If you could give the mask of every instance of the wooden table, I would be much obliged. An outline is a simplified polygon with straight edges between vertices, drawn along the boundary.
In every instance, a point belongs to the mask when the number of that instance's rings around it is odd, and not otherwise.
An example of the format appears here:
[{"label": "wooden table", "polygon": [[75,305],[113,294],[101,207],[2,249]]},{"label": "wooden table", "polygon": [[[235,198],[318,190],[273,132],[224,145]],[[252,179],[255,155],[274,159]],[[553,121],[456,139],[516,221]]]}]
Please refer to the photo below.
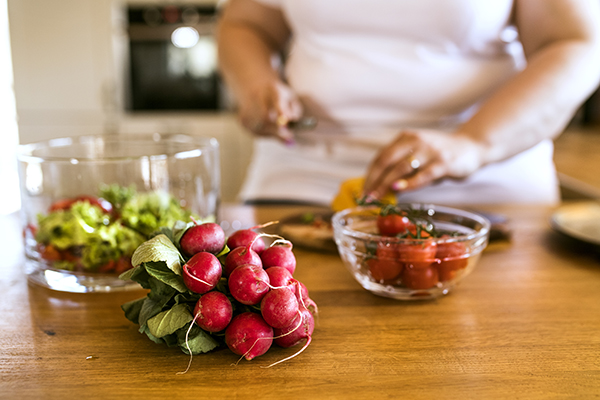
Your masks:
[{"label": "wooden table", "polygon": [[[187,367],[189,358],[178,349],[154,344],[124,317],[119,305],[145,295],[139,291],[107,294],[77,294],[58,292],[28,284],[21,270],[23,260],[17,216],[2,219],[1,253],[5,261],[0,265],[0,397],[12,399],[37,398],[84,399],[141,398],[275,399],[318,398],[348,399],[353,398],[532,399],[597,397],[600,393],[600,259],[597,254],[576,245],[550,230],[548,222],[551,208],[505,206],[491,209],[509,216],[514,232],[512,244],[487,250],[473,273],[446,297],[434,301],[404,302],[374,296],[360,287],[348,273],[337,255],[294,249],[299,265],[295,276],[307,286],[320,311],[311,346],[298,357],[269,369],[262,368],[294,353],[295,349],[272,348],[266,355],[232,366],[239,358],[226,349],[194,357],[189,373],[177,375]],[[226,218],[246,224],[276,219],[298,209],[263,207],[255,209],[231,208],[225,211]]]}]

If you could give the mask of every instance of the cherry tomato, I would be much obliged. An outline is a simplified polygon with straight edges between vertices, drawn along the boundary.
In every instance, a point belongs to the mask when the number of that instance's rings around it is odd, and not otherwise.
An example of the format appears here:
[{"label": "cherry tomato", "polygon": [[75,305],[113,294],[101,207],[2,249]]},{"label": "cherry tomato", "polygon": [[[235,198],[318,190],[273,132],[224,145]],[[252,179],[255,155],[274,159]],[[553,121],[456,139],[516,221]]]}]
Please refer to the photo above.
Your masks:
[{"label": "cherry tomato", "polygon": [[432,267],[421,268],[417,268],[406,266],[402,273],[402,283],[407,287],[411,289],[422,290],[431,288],[435,286],[438,282],[438,272],[436,268]]},{"label": "cherry tomato", "polygon": [[400,215],[396,214],[390,214],[386,215],[378,215],[376,222],[378,230],[380,235],[385,236],[395,236],[399,234],[405,233],[412,224],[410,220],[405,216]]},{"label": "cherry tomato", "polygon": [[61,260],[62,257],[60,251],[53,246],[51,245],[47,245],[41,249],[41,257],[46,260],[51,261],[56,261]]},{"label": "cherry tomato", "polygon": [[374,280],[381,282],[389,281],[399,276],[402,270],[403,266],[402,262],[398,258],[397,244],[380,241],[377,245],[375,255],[377,257],[367,260],[367,264],[370,272]]},{"label": "cherry tomato", "polygon": [[66,210],[70,208],[75,201],[74,199],[63,199],[55,202],[50,206],[49,211],[51,212],[59,210]]},{"label": "cherry tomato", "polygon": [[426,268],[436,261],[437,243],[430,239],[428,240],[418,241],[413,243],[401,244],[397,244],[399,259],[407,265],[417,269],[422,268]]},{"label": "cherry tomato", "polygon": [[117,264],[115,270],[116,273],[120,274],[132,268],[133,267],[131,263],[131,258],[127,257],[121,257],[117,262]]},{"label": "cherry tomato", "polygon": [[113,272],[115,268],[116,264],[117,263],[113,260],[109,260],[106,264],[103,265],[98,268],[97,272],[104,273],[106,273]]},{"label": "cherry tomato", "polygon": [[392,280],[398,277],[401,273],[403,268],[403,264],[397,260],[372,258],[367,260],[367,264],[369,268],[369,271],[372,277],[375,281],[384,283]]},{"label": "cherry tomato", "polygon": [[445,243],[438,243],[436,256],[439,260],[437,267],[440,276],[440,281],[447,281],[453,279],[459,270],[465,268],[468,263],[468,253],[465,244],[460,242],[451,242]]}]

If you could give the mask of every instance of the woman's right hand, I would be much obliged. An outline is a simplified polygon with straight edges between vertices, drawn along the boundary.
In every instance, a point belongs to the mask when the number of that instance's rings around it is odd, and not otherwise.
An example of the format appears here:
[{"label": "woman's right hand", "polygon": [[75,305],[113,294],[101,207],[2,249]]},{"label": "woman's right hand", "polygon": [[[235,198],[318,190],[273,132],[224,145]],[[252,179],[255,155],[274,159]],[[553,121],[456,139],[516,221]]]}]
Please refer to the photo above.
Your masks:
[{"label": "woman's right hand", "polygon": [[239,101],[239,108],[238,113],[242,125],[258,136],[272,136],[277,138],[288,145],[294,142],[294,136],[292,132],[288,127],[288,123],[299,119],[303,113],[303,107],[296,93],[288,86],[280,80],[276,80],[255,85],[247,94],[244,99]]}]

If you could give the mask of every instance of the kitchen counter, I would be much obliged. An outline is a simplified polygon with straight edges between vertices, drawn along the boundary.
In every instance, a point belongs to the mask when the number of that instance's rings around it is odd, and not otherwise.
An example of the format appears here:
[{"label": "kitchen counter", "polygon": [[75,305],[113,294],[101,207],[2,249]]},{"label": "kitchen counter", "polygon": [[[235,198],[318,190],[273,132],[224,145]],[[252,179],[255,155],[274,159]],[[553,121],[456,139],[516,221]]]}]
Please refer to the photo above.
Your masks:
[{"label": "kitchen counter", "polygon": [[[41,398],[132,399],[137,398],[284,399],[307,398],[410,398],[477,399],[510,398],[543,399],[559,397],[590,398],[600,394],[600,256],[550,230],[548,221],[552,208],[531,206],[504,206],[487,209],[507,215],[513,231],[512,242],[486,249],[475,271],[446,296],[434,301],[404,302],[378,297],[362,289],[346,270],[337,254],[294,249],[298,264],[295,277],[305,283],[320,309],[311,345],[297,357],[271,368],[263,368],[296,352],[298,348],[284,349],[275,347],[253,361],[238,361],[238,356],[225,349],[194,357],[189,371],[182,375],[190,359],[178,349],[153,343],[125,318],[119,305],[145,295],[144,291],[80,294],[57,292],[28,283],[22,271],[23,258],[17,215],[3,216],[0,246],[5,261],[0,266],[0,287],[3,293],[0,324],[0,355],[1,397],[14,399]],[[245,226],[275,220],[301,209],[286,207],[250,207],[227,206],[223,208],[223,220]]]}]

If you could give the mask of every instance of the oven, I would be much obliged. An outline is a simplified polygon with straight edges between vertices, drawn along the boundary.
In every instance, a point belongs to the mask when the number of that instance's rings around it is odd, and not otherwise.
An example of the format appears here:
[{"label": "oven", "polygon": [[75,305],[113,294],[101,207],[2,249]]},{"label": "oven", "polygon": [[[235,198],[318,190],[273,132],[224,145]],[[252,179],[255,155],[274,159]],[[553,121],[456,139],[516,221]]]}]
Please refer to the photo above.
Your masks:
[{"label": "oven", "polygon": [[131,112],[155,111],[208,110],[217,110],[225,108],[223,84],[218,72],[215,34],[216,20],[216,6],[211,4],[191,5],[128,5],[127,10],[127,28],[129,41],[128,60],[128,75],[126,93],[126,109]]}]

